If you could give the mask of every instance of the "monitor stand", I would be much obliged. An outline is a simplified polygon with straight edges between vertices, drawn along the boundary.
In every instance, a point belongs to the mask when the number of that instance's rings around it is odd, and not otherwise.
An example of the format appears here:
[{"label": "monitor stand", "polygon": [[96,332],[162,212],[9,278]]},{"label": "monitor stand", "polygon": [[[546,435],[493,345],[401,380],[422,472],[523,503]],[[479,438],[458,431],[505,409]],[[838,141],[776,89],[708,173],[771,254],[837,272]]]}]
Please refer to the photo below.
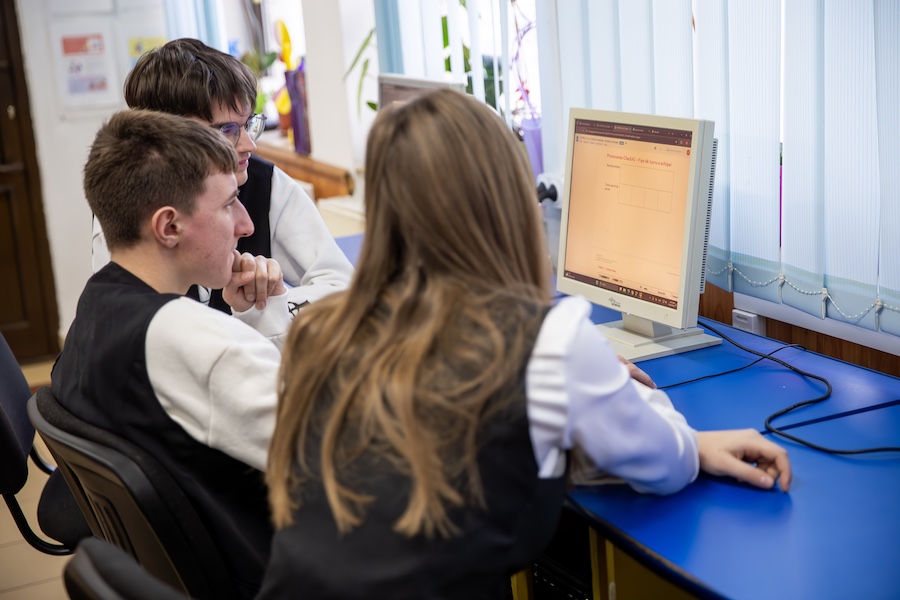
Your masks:
[{"label": "monitor stand", "polygon": [[631,315],[623,314],[622,320],[604,324],[598,324],[597,327],[610,342],[615,353],[632,362],[636,362],[721,344],[721,338],[706,334],[698,327],[693,327],[682,330]]}]

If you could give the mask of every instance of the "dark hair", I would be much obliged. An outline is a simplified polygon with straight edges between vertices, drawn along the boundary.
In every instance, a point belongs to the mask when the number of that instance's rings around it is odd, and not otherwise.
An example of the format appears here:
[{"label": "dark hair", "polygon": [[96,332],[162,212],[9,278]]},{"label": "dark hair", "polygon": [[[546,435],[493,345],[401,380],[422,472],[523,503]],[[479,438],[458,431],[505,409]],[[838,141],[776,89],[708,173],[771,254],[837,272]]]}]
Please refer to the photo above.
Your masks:
[{"label": "dark hair", "polygon": [[101,223],[109,249],[130,246],[138,241],[143,222],[158,209],[164,206],[172,206],[188,214],[192,213],[196,197],[204,192],[206,179],[210,174],[235,172],[237,165],[237,155],[228,140],[216,130],[191,119],[158,112],[133,109],[117,112],[99,130],[92,145],[84,170],[84,192],[91,209]]},{"label": "dark hair", "polygon": [[257,79],[249,67],[233,57],[194,39],[182,38],[167,43],[142,55],[126,78],[124,89],[125,100],[129,107],[146,109],[199,118],[209,121],[218,106],[227,106],[239,113],[254,107],[257,90]]}]

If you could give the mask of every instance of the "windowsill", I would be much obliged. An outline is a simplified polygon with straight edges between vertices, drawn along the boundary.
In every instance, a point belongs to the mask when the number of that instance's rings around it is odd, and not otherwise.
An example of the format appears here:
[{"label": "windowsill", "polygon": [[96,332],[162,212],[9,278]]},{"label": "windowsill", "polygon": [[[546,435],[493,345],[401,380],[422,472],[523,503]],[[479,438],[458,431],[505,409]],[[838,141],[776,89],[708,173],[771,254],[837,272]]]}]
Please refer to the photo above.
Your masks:
[{"label": "windowsill", "polygon": [[847,341],[900,357],[900,339],[896,336],[881,332],[877,332],[831,319],[820,319],[792,307],[763,300],[750,296],[734,292],[734,307],[743,310]]}]

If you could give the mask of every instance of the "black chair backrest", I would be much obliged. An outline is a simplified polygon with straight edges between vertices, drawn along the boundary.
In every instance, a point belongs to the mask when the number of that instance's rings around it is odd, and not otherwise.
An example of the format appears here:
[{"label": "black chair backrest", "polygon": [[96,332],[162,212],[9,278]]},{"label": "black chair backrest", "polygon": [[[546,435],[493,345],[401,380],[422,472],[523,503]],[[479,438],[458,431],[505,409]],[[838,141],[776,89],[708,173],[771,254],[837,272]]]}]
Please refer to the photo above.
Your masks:
[{"label": "black chair backrest", "polygon": [[96,538],[87,538],[78,545],[75,555],[66,565],[63,572],[64,584],[70,600],[187,600],[187,596],[155,578],[139,565],[134,558],[109,542]]},{"label": "black chair backrest", "polygon": [[26,411],[26,403],[31,395],[31,391],[23,372],[4,338],[0,334],[0,458],[0,490],[18,528],[28,543],[42,552],[53,555],[71,554],[71,549],[65,546],[51,543],[38,537],[27,521],[15,496],[26,483],[28,475],[27,462],[29,455],[33,455],[37,465],[44,471],[50,470],[40,460],[33,448],[35,430],[28,418]]},{"label": "black chair backrest", "polygon": [[0,490],[3,494],[19,492],[27,480],[27,458],[31,450],[34,436],[34,429],[28,419],[26,412],[26,403],[31,394],[30,388],[18,363],[4,338],[0,334],[0,410],[0,454],[5,458],[0,465]]},{"label": "black chair backrest", "polygon": [[150,574],[195,598],[228,598],[237,596],[232,578],[213,539],[190,501],[170,474],[149,454],[128,441],[79,419],[60,405],[49,388],[42,386],[28,402],[28,416],[54,456],[94,534],[114,544],[135,558]]}]

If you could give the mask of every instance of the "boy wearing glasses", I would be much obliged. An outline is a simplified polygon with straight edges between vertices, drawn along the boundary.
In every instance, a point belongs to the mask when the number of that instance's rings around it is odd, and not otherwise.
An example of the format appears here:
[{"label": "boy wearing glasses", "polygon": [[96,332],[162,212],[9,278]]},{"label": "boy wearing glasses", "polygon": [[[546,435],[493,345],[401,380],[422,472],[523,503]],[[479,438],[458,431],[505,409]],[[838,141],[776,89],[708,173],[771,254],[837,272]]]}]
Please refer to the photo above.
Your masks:
[{"label": "boy wearing glasses", "polygon": [[[280,169],[252,154],[256,149],[255,141],[264,129],[265,116],[252,114],[257,92],[257,81],[250,68],[229,55],[208,46],[197,40],[184,38],[172,41],[143,55],[127,77],[124,90],[127,106],[186,116],[219,130],[233,143],[238,156],[237,182],[240,187],[240,200],[247,209],[255,227],[254,234],[238,242],[238,251],[274,258],[282,266],[291,312],[330,293],[347,288],[354,270],[332,237],[313,202],[297,183]],[[93,267],[95,272],[110,260],[101,225],[94,218],[93,239]],[[191,294],[216,308],[229,312],[220,290],[192,289]],[[259,302],[264,302],[266,290],[262,288],[257,293]]]}]

